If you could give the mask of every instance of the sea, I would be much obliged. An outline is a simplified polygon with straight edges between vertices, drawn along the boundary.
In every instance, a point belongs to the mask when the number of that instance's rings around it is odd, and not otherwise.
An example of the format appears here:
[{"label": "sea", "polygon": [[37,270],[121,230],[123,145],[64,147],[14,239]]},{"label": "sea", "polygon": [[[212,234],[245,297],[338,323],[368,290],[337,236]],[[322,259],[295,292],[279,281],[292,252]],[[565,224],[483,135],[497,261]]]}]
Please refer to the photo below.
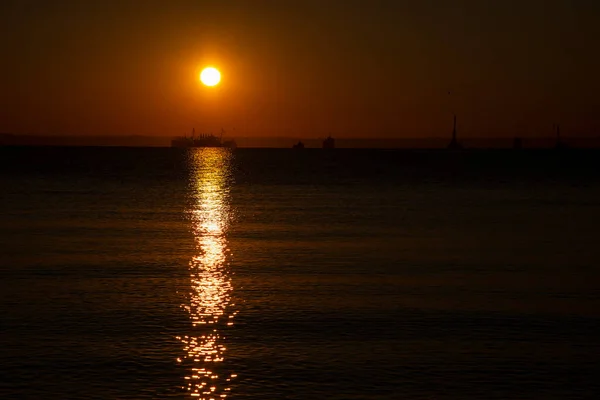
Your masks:
[{"label": "sea", "polygon": [[113,147],[0,147],[0,397],[4,399],[416,399],[593,399],[600,391],[600,150],[440,150],[304,149],[193,149]]}]

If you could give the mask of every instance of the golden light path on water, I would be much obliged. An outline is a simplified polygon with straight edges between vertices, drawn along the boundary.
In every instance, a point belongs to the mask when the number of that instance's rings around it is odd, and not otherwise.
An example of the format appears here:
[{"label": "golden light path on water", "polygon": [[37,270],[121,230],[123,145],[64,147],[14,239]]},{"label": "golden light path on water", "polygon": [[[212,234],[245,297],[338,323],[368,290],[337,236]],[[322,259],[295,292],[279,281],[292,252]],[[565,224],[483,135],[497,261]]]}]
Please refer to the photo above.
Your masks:
[{"label": "golden light path on water", "polygon": [[192,326],[191,335],[179,337],[184,345],[185,356],[178,361],[186,366],[189,372],[185,377],[185,388],[191,397],[205,400],[226,398],[230,392],[230,381],[237,376],[225,370],[222,365],[226,357],[225,330],[232,325],[235,314],[231,298],[232,288],[229,267],[229,251],[227,241],[227,232],[231,216],[229,201],[229,181],[231,154],[227,149],[207,149],[190,149],[192,173],[191,183],[192,201],[189,212],[195,242],[196,254],[189,263],[190,283],[189,303],[181,305],[189,314]]}]

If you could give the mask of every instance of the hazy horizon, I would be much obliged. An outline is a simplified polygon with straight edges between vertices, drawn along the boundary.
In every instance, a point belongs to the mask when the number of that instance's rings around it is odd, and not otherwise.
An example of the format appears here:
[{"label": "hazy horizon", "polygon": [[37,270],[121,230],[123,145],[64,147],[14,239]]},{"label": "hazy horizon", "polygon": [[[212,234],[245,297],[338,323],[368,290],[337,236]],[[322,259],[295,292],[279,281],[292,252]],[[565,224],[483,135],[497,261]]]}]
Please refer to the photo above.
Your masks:
[{"label": "hazy horizon", "polygon": [[[91,135],[85,136],[69,135],[17,135],[0,133],[0,145],[65,146],[113,146],[170,147],[173,136],[119,135]],[[407,138],[364,137],[360,138],[335,137],[337,148],[386,148],[390,149],[427,148],[445,148],[449,142],[449,137]],[[228,136],[227,139],[234,139],[239,147],[246,148],[289,148],[299,140],[303,142],[307,148],[321,148],[324,137],[310,136],[306,134],[300,137],[292,138],[280,136],[268,137],[234,137]],[[512,148],[514,138],[498,137],[468,137],[460,137],[460,141],[466,148]],[[521,138],[523,148],[550,148],[556,146],[556,136],[522,136]],[[561,139],[572,147],[591,148],[600,148],[600,136],[589,137],[568,136]]]}]

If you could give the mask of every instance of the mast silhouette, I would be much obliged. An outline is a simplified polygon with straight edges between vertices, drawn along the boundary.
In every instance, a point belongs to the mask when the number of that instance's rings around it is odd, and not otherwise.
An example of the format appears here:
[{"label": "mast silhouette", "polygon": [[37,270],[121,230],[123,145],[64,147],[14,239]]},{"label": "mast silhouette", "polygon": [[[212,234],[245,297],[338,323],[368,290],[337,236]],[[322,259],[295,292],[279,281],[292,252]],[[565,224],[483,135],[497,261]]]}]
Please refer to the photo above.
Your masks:
[{"label": "mast silhouette", "polygon": [[449,145],[448,144],[448,149],[462,149],[462,147],[458,141],[457,140],[457,132],[456,125],[457,119],[456,114],[454,114],[454,118],[452,135],[452,139]]},{"label": "mast silhouette", "polygon": [[560,131],[560,124],[556,124],[555,126],[556,130],[556,141],[555,148],[560,149],[567,148],[567,144],[561,140]]}]

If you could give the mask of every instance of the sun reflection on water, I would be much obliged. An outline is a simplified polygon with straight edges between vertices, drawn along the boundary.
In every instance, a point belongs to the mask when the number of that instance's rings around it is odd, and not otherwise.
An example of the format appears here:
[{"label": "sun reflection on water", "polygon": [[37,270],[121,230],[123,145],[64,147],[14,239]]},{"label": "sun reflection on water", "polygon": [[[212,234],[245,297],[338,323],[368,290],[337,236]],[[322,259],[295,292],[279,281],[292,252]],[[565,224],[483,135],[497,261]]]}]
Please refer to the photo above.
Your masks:
[{"label": "sun reflection on water", "polygon": [[177,338],[184,344],[185,356],[177,361],[187,366],[184,389],[194,398],[210,400],[227,397],[230,391],[229,383],[236,375],[222,367],[226,352],[225,341],[225,330],[232,325],[235,314],[231,297],[232,287],[229,266],[229,252],[226,235],[231,217],[229,202],[229,183],[231,155],[230,151],[225,149],[193,149],[190,153],[192,168],[191,188],[192,196],[189,212],[195,242],[196,254],[189,263],[190,281],[189,303],[181,305],[189,313],[191,324],[191,334]]}]

